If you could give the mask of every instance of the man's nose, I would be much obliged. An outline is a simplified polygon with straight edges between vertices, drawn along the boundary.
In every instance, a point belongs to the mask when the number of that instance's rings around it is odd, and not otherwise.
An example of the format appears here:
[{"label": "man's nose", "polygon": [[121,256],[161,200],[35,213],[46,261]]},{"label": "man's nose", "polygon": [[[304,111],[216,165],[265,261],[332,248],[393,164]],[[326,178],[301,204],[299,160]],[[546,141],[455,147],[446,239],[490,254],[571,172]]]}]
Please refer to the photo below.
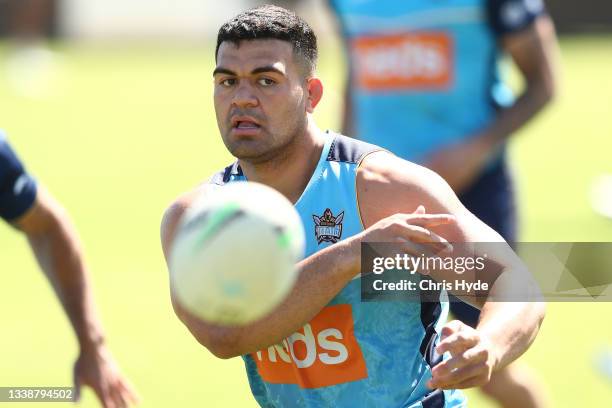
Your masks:
[{"label": "man's nose", "polygon": [[238,107],[253,107],[258,105],[258,100],[256,96],[253,88],[251,84],[247,81],[243,79],[238,85],[234,94],[232,104]]}]

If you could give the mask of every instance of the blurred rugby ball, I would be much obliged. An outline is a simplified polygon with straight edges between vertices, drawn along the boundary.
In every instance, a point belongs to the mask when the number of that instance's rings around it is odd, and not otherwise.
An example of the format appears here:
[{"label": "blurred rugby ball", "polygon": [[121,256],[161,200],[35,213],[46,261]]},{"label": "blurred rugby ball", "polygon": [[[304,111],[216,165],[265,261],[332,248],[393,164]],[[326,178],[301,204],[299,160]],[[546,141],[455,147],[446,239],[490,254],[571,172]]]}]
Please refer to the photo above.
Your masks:
[{"label": "blurred rugby ball", "polygon": [[197,198],[181,219],[169,257],[171,284],[175,297],[186,310],[205,321],[222,325],[243,325],[261,318],[283,301],[291,290],[297,277],[296,264],[304,255],[305,236],[301,219],[291,203],[282,194],[267,186],[253,182],[234,182],[218,188],[214,193]]}]

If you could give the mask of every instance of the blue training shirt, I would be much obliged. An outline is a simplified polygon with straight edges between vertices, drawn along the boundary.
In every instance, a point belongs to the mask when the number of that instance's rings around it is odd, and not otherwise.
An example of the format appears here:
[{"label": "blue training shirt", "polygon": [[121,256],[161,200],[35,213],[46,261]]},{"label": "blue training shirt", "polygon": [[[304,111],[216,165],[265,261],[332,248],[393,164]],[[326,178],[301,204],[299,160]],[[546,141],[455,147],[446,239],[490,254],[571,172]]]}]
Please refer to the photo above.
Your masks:
[{"label": "blue training shirt", "polygon": [[[457,391],[431,391],[425,385],[431,377],[431,367],[442,359],[433,351],[439,338],[439,331],[446,320],[448,305],[445,292],[440,294],[440,301],[431,303],[405,302],[362,302],[360,281],[357,275],[308,324],[279,344],[243,357],[252,392],[261,407],[396,407],[425,408],[466,406],[463,394]],[[372,152],[383,150],[376,146],[335,134],[328,133],[318,164],[305,189],[295,206],[302,220],[306,234],[306,256],[363,231],[356,195],[356,172],[363,158]],[[212,177],[210,183],[221,185],[246,179],[237,162]]]},{"label": "blue training shirt", "polygon": [[355,136],[362,140],[379,145],[408,160],[423,164],[429,154],[470,137],[485,129],[495,118],[498,108],[513,103],[514,96],[502,79],[501,66],[503,51],[499,44],[499,37],[525,29],[545,10],[541,0],[328,0],[338,18],[346,42],[351,68],[351,98]]},{"label": "blue training shirt", "polygon": [[29,210],[35,201],[37,189],[35,180],[25,171],[24,167],[17,156],[11,148],[7,141],[4,133],[0,130],[0,217],[8,221],[12,221],[21,216],[28,210]]}]

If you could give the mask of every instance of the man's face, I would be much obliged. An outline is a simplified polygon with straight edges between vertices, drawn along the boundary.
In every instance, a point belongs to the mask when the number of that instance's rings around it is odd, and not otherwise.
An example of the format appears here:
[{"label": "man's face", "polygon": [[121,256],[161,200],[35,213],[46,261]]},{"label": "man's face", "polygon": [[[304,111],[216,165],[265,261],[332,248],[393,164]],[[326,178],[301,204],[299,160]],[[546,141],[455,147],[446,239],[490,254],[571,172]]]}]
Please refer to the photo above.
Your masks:
[{"label": "man's face", "polygon": [[297,62],[290,43],[274,39],[240,41],[238,45],[230,42],[223,42],[219,48],[217,59],[217,66],[214,72],[214,100],[217,122],[224,142],[229,151],[237,158],[255,163],[266,161],[276,156],[298,136],[304,132],[306,127],[306,105],[308,101],[307,81],[304,75],[304,68]]}]

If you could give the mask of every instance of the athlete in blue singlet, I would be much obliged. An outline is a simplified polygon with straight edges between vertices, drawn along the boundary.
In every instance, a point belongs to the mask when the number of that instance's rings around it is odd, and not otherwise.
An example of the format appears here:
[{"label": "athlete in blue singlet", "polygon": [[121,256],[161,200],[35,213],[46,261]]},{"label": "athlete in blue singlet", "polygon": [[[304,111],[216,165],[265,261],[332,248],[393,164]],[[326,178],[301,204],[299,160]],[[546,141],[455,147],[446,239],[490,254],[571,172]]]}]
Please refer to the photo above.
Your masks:
[{"label": "athlete in blue singlet", "polygon": [[[516,241],[516,213],[512,183],[506,164],[505,143],[510,134],[522,126],[550,100],[554,91],[554,52],[556,47],[553,28],[541,0],[329,0],[330,6],[338,19],[345,42],[351,67],[346,95],[345,129],[359,139],[382,146],[403,158],[429,167],[446,179],[469,210],[499,233],[509,242]],[[484,390],[504,406],[536,407],[544,405],[535,394],[535,382],[524,374],[508,372],[498,376]],[[525,91],[516,99],[505,81],[504,54],[511,56],[526,81]],[[478,322],[478,310],[456,300],[451,303],[451,310],[456,317],[474,327]]]},{"label": "athlete in blue singlet", "polygon": [[[493,256],[504,271],[500,278],[515,279],[522,272],[512,251],[499,235],[468,212],[443,180],[433,172],[399,158],[378,147],[318,129],[311,115],[323,95],[322,83],[314,74],[317,52],[315,35],[307,24],[293,13],[275,6],[263,6],[240,14],[221,27],[217,42],[214,97],[218,125],[226,147],[238,160],[197,189],[181,196],[165,213],[161,231],[164,254],[169,254],[180,217],[196,198],[211,194],[236,181],[257,181],[275,188],[295,204],[307,233],[307,256],[298,264],[299,276],[289,296],[264,319],[238,327],[219,326],[200,320],[187,312],[173,296],[174,310],[198,341],[219,358],[243,357],[253,396],[262,407],[465,407],[465,398],[457,389],[478,386],[489,380],[491,373],[507,364],[527,348],[536,334],[543,315],[541,304],[480,302],[483,317],[476,330],[458,321],[445,323],[448,305],[445,292],[439,292],[433,302],[361,302],[359,277],[361,242],[401,242],[407,253],[448,249],[448,242],[476,241],[500,243],[504,250]],[[494,283],[491,293],[506,293],[504,288]]]},{"label": "athlete in blue singlet", "polygon": [[27,173],[21,162],[9,145],[4,133],[0,129],[0,217],[24,233],[43,270],[51,282],[72,324],[80,349],[79,356],[74,366],[75,400],[79,399],[81,385],[90,386],[104,406],[127,407],[130,402],[137,402],[137,397],[128,382],[118,370],[117,365],[106,346],[102,326],[98,319],[92,297],[87,270],[80,251],[81,245],[65,212],[53,198],[44,189],[39,188],[34,178]]},{"label": "athlete in blue singlet", "polygon": [[[448,305],[443,294],[439,303],[385,302],[362,302],[360,279],[352,279],[298,334],[292,335],[282,347],[274,346],[244,357],[252,389],[261,406],[328,406],[330,400],[339,406],[353,406],[357,394],[363,406],[401,407],[418,405],[429,392],[426,385],[430,377],[430,369],[437,361],[433,349],[442,325],[446,320]],[[357,168],[369,154],[383,149],[347,137],[329,133],[321,137],[324,144],[315,169],[306,187],[295,204],[306,231],[306,257],[339,241],[356,235],[364,230],[359,211],[356,187]],[[235,163],[213,177],[210,182],[221,186],[231,182],[247,180],[239,164]],[[444,401],[446,407],[463,406],[464,398],[459,394],[446,390],[445,395],[433,394],[428,400]],[[293,356],[302,363],[302,370],[294,371],[289,356]],[[318,228],[322,224],[338,227],[327,231]],[[304,356],[299,356],[299,346],[306,350]],[[394,350],[391,362],[387,350]],[[374,318],[374,316],[384,316],[384,322]]]}]

